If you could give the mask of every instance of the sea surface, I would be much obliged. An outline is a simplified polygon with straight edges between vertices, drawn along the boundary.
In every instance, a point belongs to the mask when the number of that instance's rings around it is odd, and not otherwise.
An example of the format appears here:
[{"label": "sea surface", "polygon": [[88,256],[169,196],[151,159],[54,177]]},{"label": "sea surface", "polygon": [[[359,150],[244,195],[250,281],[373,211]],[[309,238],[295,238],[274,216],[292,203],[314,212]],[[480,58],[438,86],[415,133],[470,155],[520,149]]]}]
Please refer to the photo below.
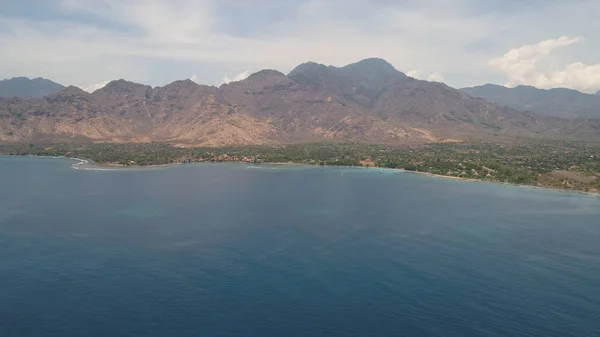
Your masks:
[{"label": "sea surface", "polygon": [[600,199],[596,196],[504,185],[448,180],[397,171],[233,164],[198,164],[146,169],[100,169],[65,159],[19,157],[0,157],[0,337],[238,336],[283,337],[308,336],[600,336]]}]

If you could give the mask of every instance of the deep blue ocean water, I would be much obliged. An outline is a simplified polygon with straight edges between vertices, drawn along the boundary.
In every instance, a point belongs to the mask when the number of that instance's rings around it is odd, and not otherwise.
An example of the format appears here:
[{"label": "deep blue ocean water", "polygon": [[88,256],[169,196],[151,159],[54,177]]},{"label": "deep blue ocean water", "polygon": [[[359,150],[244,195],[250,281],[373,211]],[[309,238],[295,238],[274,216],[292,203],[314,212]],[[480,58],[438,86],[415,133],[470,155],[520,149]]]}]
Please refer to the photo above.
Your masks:
[{"label": "deep blue ocean water", "polygon": [[239,164],[199,164],[140,170],[74,170],[69,159],[0,157],[0,337],[82,336],[99,337],[136,336],[290,336],[600,336],[600,198],[593,196],[503,185],[445,180],[407,173],[361,169],[318,168],[298,166],[251,166]]}]

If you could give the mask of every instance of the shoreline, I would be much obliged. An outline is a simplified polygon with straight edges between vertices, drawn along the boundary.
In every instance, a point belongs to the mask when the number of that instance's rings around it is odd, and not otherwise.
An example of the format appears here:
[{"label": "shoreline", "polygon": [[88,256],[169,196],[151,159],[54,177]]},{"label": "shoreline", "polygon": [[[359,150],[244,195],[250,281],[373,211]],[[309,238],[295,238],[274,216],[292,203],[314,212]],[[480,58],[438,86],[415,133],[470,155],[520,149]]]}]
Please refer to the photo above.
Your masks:
[{"label": "shoreline", "polygon": [[[547,186],[542,186],[523,184],[518,184],[498,181],[478,179],[466,178],[436,174],[427,172],[411,171],[403,169],[384,168],[359,166],[325,166],[330,168],[332,167],[366,169],[373,169],[383,171],[399,172],[411,174],[417,174],[428,177],[460,181],[464,182],[487,183],[494,184],[517,187],[534,188],[543,190],[563,192],[581,194],[600,197],[600,192],[590,192],[573,189],[559,188]],[[321,167],[320,165],[316,165],[296,163],[262,163],[265,165],[297,165],[313,167]]]},{"label": "shoreline", "polygon": [[89,164],[99,167],[114,168],[126,169],[130,168],[134,169],[155,168],[172,166],[181,165],[181,163],[160,164],[156,165],[129,165],[117,164],[111,163],[101,164],[94,162],[89,162]]},{"label": "shoreline", "polygon": [[455,180],[467,182],[484,183],[503,185],[517,187],[521,187],[538,189],[552,191],[564,192],[582,194],[600,197],[600,192],[590,192],[573,189],[568,189],[545,186],[532,185],[524,184],[518,184],[498,181],[478,179],[465,178],[435,174],[426,172],[411,171],[407,171],[402,169],[401,172],[413,173],[435,178]]},{"label": "shoreline", "polygon": [[[366,169],[417,174],[428,177],[453,180],[466,182],[487,183],[511,186],[516,187],[522,187],[539,189],[553,191],[581,194],[600,197],[600,191],[596,192],[591,192],[574,189],[552,187],[548,186],[542,186],[523,184],[518,184],[498,181],[457,177],[430,173],[429,172],[409,171],[404,169],[400,169],[358,166],[323,166],[316,164],[299,163],[289,162],[276,162],[272,163],[260,163],[260,165],[303,166],[319,168],[349,168]],[[80,170],[78,166],[86,164],[94,166],[98,170],[114,169],[117,170],[137,169],[139,170],[184,165],[184,163],[174,163],[154,165],[134,165],[108,164],[103,164],[97,163],[90,159],[86,159],[73,157],[59,156],[49,156],[25,155],[31,157],[67,159],[80,162],[72,165],[73,169]],[[185,164],[216,163],[234,163],[239,164],[254,165],[253,163],[236,161],[223,161],[219,162],[201,161],[196,162],[190,162]],[[87,170],[94,170],[94,168],[90,168]]]},{"label": "shoreline", "polygon": [[[126,165],[110,163],[97,163],[90,159],[86,159],[73,157],[67,157],[64,156],[60,157],[52,157],[55,158],[61,158],[73,160],[80,162],[73,165],[75,169],[80,169],[75,167],[76,166],[87,164],[91,166],[90,170],[97,169],[120,169],[124,170],[131,169],[148,169],[164,167],[180,165],[182,163],[176,163],[153,165]],[[37,157],[43,157],[42,155]]]}]

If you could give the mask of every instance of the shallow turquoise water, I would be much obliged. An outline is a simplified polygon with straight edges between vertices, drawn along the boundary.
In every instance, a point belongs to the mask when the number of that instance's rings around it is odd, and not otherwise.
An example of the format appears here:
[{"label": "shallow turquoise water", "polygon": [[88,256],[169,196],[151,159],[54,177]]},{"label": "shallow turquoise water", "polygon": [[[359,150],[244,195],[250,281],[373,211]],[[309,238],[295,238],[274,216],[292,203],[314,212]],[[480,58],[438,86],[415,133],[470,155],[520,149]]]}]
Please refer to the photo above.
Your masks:
[{"label": "shallow turquoise water", "polygon": [[593,196],[502,185],[454,181],[398,172],[357,169],[318,168],[298,166],[250,166],[238,164],[197,164],[146,170],[73,170],[71,160],[19,157],[0,157],[0,336],[456,336],[600,336],[600,200]]}]

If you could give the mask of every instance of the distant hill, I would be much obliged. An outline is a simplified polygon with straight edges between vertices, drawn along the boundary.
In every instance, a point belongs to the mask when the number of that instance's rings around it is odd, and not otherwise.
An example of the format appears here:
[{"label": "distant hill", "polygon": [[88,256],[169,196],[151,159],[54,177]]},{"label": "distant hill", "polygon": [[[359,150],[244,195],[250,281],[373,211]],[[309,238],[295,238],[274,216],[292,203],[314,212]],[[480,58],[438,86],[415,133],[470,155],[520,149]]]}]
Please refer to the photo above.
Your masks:
[{"label": "distant hill", "polygon": [[64,86],[44,78],[37,78],[31,79],[24,77],[14,77],[16,78],[1,80],[0,83],[0,97],[5,98],[15,97],[26,98],[37,98],[56,93],[65,88]]},{"label": "distant hill", "polygon": [[213,146],[261,144],[284,144],[308,142],[356,142],[399,145],[478,140],[509,139],[516,137],[574,137],[600,140],[600,121],[546,117],[529,111],[524,112],[480,98],[476,98],[444,84],[410,78],[382,59],[368,59],[342,67],[327,66],[311,62],[301,64],[287,75],[275,70],[262,70],[241,81],[232,82],[219,87],[200,85],[190,80],[177,81],[162,87],[154,87],[117,79],[91,94],[72,86],[41,98],[0,98],[0,141],[61,141],[74,138],[102,142],[145,142],[154,141]]},{"label": "distant hill", "polygon": [[597,93],[596,95],[586,94],[572,89],[560,88],[546,90],[537,88],[530,86],[520,86],[513,88],[508,88],[500,85],[486,84],[486,85],[469,88],[463,88],[462,91],[467,93],[472,96],[483,98],[489,101],[508,106],[520,110],[525,111],[529,110],[547,116],[566,118],[589,118],[600,119],[600,95]]}]

